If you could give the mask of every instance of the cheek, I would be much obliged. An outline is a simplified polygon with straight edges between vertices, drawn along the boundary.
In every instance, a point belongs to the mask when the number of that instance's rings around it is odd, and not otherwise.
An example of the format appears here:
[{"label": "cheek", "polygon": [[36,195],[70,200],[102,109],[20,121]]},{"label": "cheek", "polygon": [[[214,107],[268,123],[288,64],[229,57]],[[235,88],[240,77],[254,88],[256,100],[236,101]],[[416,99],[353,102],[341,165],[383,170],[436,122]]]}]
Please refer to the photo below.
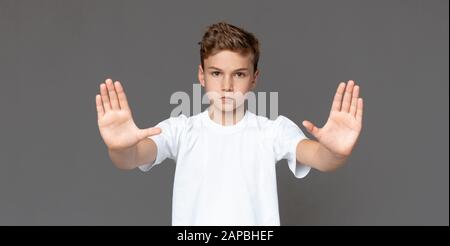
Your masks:
[{"label": "cheek", "polygon": [[214,83],[214,81],[210,82],[205,82],[205,91],[207,92],[212,91],[219,92],[221,91],[220,86],[220,84],[218,83]]},{"label": "cheek", "polygon": [[205,82],[205,93],[207,97],[211,100],[218,99],[220,96],[221,91],[220,86],[217,86],[218,83]]},{"label": "cheek", "polygon": [[235,89],[234,87],[235,91],[236,91],[240,92],[244,94],[249,91],[251,90],[251,83],[249,82],[245,82],[247,83],[236,83],[235,85]]}]

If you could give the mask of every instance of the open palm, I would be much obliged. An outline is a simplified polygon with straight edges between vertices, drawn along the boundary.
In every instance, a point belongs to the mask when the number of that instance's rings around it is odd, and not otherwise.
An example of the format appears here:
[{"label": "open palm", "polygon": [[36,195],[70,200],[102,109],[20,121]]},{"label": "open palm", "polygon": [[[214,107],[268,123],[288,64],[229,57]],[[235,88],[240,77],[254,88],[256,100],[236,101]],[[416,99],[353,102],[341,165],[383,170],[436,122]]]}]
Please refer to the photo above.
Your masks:
[{"label": "open palm", "polygon": [[112,80],[108,79],[100,85],[100,95],[96,95],[96,103],[98,119],[98,124],[101,136],[109,149],[122,149],[132,147],[144,138],[160,133],[160,129],[158,128],[139,129],[136,125],[132,117],[131,111],[128,105],[125,93],[121,84],[117,80],[113,85]]},{"label": "open palm", "polygon": [[325,125],[321,128],[319,128],[309,121],[304,121],[303,124],[308,131],[322,144],[329,150],[337,155],[344,156],[350,155],[356,143],[362,128],[363,104],[362,98],[359,98],[359,86],[354,84],[354,83],[351,79],[347,84],[343,83],[340,83],[335,94],[329,117]]}]

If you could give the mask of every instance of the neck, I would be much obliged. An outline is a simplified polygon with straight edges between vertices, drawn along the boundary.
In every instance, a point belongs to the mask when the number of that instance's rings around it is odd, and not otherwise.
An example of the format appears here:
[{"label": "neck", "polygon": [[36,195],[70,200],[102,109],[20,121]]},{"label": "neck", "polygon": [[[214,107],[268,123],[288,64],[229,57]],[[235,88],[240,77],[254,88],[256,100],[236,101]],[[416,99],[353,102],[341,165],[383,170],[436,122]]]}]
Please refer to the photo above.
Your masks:
[{"label": "neck", "polygon": [[246,107],[242,106],[231,111],[225,111],[214,108],[216,107],[210,106],[208,109],[208,114],[211,120],[215,122],[224,126],[228,126],[237,124],[244,117],[245,113],[245,108]]}]

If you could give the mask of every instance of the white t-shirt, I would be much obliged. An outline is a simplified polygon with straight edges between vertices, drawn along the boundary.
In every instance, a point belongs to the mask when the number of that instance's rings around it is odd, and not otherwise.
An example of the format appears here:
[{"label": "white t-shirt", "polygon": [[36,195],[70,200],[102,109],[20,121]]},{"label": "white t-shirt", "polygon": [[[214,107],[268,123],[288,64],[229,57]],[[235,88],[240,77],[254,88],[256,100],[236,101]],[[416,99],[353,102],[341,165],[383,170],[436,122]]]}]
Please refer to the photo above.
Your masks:
[{"label": "white t-shirt", "polygon": [[167,158],[176,160],[176,167],[173,192],[172,225],[280,225],[276,176],[276,162],[282,159],[287,159],[289,168],[298,179],[306,176],[311,169],[307,166],[296,162],[296,147],[300,140],[308,139],[297,125],[284,116],[280,116],[275,120],[271,120],[265,117],[259,116],[247,111],[242,119],[234,125],[228,126],[223,126],[210,119],[207,109],[203,112],[188,118],[183,115],[172,117],[161,122],[157,126],[162,129],[162,134],[151,137],[157,145],[157,155],[154,164],[146,164],[139,167],[142,171],[147,171]]}]

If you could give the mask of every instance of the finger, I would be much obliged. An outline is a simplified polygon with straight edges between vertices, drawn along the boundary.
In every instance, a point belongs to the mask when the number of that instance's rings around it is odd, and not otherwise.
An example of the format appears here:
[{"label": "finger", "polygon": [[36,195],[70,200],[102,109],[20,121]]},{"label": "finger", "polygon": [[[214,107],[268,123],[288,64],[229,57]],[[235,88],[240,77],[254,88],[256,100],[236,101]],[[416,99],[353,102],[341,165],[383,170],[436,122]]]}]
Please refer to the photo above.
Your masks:
[{"label": "finger", "polygon": [[362,122],[363,114],[363,100],[362,98],[358,98],[357,106],[356,117],[357,121]]},{"label": "finger", "polygon": [[98,119],[100,119],[104,114],[104,109],[102,103],[101,97],[98,93],[96,96],[96,106]]},{"label": "finger", "polygon": [[353,89],[352,97],[351,102],[350,111],[350,115],[353,115],[351,116],[356,117],[357,105],[357,103],[359,95],[359,91],[360,89],[358,85],[355,85]]},{"label": "finger", "polygon": [[339,84],[334,97],[331,110],[334,111],[340,111],[341,107],[341,103],[343,95],[345,88],[345,84],[346,83],[342,82]]},{"label": "finger", "polygon": [[127,100],[126,95],[122,86],[120,82],[118,81],[117,80],[114,84],[116,92],[117,92],[118,99],[120,108],[126,110],[130,110],[128,104]]},{"label": "finger", "polygon": [[140,130],[138,134],[139,134],[139,139],[143,139],[148,137],[156,135],[161,133],[161,128],[157,127],[152,127],[154,128],[149,128]]},{"label": "finger", "polygon": [[103,82],[100,86],[101,100],[102,98],[103,107],[106,113],[107,112],[111,110],[111,107],[107,90],[106,86]]},{"label": "finger", "polygon": [[115,90],[114,86],[112,82],[112,80],[107,80],[106,83],[108,89],[108,93],[112,110],[118,110],[120,109],[118,99],[117,94]]},{"label": "finger", "polygon": [[341,112],[349,112],[351,102],[352,92],[354,84],[353,80],[349,80],[346,87],[342,104]]},{"label": "finger", "polygon": [[318,128],[311,122],[306,120],[302,122],[303,125],[308,131],[309,132],[315,137],[317,138],[318,133],[319,129],[320,128]]}]

